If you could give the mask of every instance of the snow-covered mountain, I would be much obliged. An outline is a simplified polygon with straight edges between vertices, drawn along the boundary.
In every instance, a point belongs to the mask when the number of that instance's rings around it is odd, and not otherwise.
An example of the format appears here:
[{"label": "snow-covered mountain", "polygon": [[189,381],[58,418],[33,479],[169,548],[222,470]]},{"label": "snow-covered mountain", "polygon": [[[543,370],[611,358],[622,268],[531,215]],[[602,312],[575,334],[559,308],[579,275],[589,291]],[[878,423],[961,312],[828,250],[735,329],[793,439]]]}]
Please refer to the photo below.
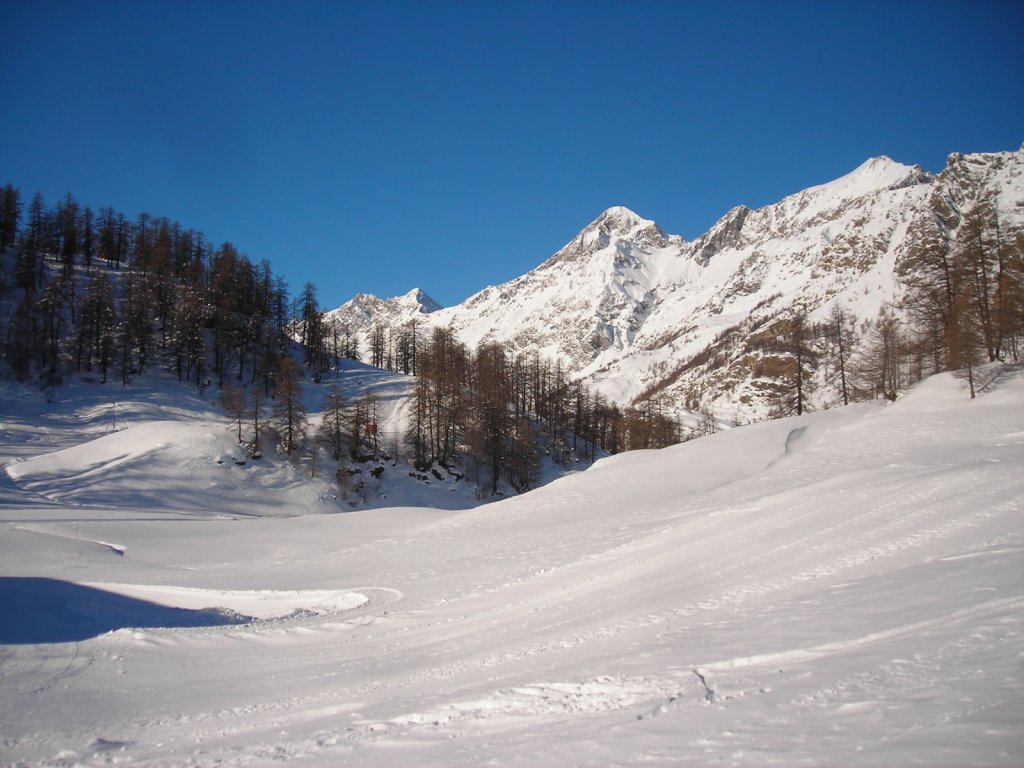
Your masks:
[{"label": "snow-covered mountain", "polygon": [[371,294],[358,294],[340,307],[327,313],[327,319],[341,324],[362,339],[376,322],[388,326],[400,326],[416,318],[439,310],[443,307],[417,287],[400,297],[382,299]]},{"label": "snow-covered mountain", "polygon": [[515,352],[535,352],[560,359],[569,371],[584,378],[612,399],[625,404],[655,391],[677,405],[699,402],[718,406],[740,418],[760,415],[766,406],[765,390],[757,385],[749,339],[782,312],[798,305],[812,320],[823,319],[835,303],[860,320],[873,320],[883,305],[898,297],[897,265],[934,221],[942,238],[953,238],[965,212],[979,203],[994,205],[1007,235],[1024,230],[1024,149],[1014,152],[950,156],[946,168],[937,176],[882,156],[870,159],[847,175],[754,211],[741,205],[728,212],[708,232],[692,241],[664,233],[658,225],[621,206],[608,209],[536,269],[504,285],[488,287],[456,306],[423,314],[425,305],[407,297],[385,301],[356,298],[336,312],[358,319],[358,328],[421,317],[431,324],[451,326],[469,346],[489,339],[504,342]]}]

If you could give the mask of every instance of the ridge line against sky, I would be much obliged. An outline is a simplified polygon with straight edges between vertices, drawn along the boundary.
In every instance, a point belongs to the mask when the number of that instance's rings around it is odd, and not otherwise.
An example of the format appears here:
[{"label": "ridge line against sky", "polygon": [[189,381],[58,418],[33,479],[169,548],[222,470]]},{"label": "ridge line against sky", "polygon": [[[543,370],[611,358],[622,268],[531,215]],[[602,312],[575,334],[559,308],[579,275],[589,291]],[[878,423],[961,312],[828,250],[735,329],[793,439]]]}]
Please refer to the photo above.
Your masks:
[{"label": "ridge line against sky", "polygon": [[83,205],[164,216],[203,232],[214,244],[229,240],[256,262],[266,258],[296,293],[308,279],[317,286],[322,307],[335,308],[359,292],[396,297],[417,286],[446,306],[535,268],[610,205],[624,205],[670,232],[693,240],[736,204],[757,208],[808,187],[836,179],[877,154],[938,173],[950,152],[1012,151],[1024,140],[1024,3],[1009,1],[801,2],[469,2],[157,2],[0,0],[0,105],[0,181],[20,188],[24,207],[37,191],[52,205],[69,192]]}]

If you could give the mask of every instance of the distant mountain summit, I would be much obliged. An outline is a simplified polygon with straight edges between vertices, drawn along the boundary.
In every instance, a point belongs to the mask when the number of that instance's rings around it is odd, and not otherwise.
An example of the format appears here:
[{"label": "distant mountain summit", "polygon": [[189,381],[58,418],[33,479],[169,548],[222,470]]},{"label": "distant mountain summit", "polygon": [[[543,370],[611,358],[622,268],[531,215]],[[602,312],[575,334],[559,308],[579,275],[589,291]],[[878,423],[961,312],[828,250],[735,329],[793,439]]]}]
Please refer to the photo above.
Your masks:
[{"label": "distant mountain summit", "polygon": [[740,419],[762,416],[771,390],[759,378],[759,336],[772,321],[797,305],[812,321],[824,319],[835,304],[861,322],[875,319],[883,305],[898,298],[901,288],[896,276],[910,253],[926,236],[942,238],[948,248],[969,210],[982,204],[995,211],[1008,243],[1024,229],[1024,150],[1012,152],[952,156],[938,176],[883,156],[870,159],[839,179],[803,190],[756,211],[741,205],[729,211],[704,234],[689,243],[621,205],[609,208],[535,269],[503,285],[488,287],[456,306],[440,309],[419,291],[389,301],[360,296],[338,309],[355,328],[418,319],[429,325],[450,326],[470,347],[488,339],[505,343],[513,353],[535,353],[560,360],[566,369],[622,405],[656,393],[673,405],[711,405]]},{"label": "distant mountain summit", "polygon": [[443,308],[443,307],[418,287],[399,297],[382,299],[370,294],[358,294],[340,307],[327,313],[327,319],[335,321],[348,328],[350,332],[359,336],[368,332],[375,323],[391,326],[402,325]]},{"label": "distant mountain summit", "polygon": [[575,261],[609,247],[613,242],[662,247],[667,247],[673,243],[681,245],[684,241],[677,236],[667,236],[655,222],[641,217],[632,211],[622,206],[616,206],[608,209],[579,233],[576,237],[549,259],[546,264]]}]

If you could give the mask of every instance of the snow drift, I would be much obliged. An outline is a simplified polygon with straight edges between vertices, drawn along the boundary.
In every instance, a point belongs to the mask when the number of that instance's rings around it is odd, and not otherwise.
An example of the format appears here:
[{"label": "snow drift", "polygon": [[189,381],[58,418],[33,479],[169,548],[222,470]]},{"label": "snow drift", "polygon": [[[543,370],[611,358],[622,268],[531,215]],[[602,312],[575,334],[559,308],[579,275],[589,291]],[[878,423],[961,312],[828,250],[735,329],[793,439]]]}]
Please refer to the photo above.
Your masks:
[{"label": "snow drift", "polygon": [[[79,506],[90,477],[54,486],[57,464],[73,458],[71,423],[48,459],[46,440],[2,444],[10,463],[0,490],[0,609],[3,613],[0,760],[47,765],[261,765],[286,758],[299,765],[522,765],[837,764],[1020,765],[1024,757],[1024,376],[1019,369],[992,368],[976,401],[952,375],[934,376],[894,403],[875,402],[736,429],[660,451],[620,455],[523,496],[466,511],[402,508],[285,518],[252,516],[246,499],[212,493],[206,504],[221,515],[179,515],[166,448],[138,451],[130,478],[150,468],[165,491],[145,497],[146,511],[123,508],[113,464],[123,446],[93,456],[106,477]],[[153,427],[156,446],[179,432]],[[189,468],[182,465],[176,482],[189,486]],[[113,621],[87,624],[99,611]]]}]

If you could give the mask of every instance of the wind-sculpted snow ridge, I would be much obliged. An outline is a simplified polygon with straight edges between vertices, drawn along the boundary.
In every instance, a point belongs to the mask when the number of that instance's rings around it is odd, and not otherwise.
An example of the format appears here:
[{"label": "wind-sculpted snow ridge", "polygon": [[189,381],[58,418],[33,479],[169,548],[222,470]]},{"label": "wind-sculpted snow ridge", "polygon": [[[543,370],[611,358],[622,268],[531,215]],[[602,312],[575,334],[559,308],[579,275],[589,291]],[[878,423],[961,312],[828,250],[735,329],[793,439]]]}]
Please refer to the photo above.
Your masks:
[{"label": "wind-sculpted snow ridge", "polygon": [[[176,494],[146,496],[146,508],[103,503],[97,489],[87,506],[69,482],[45,498],[29,487],[70,457],[48,454],[49,439],[20,423],[14,456],[27,471],[0,487],[0,723],[0,764],[161,766],[202,765],[260,766],[285,759],[299,765],[849,765],[1012,766],[1023,763],[1024,667],[1024,376],[1019,368],[984,370],[987,385],[972,402],[960,381],[946,374],[927,380],[904,397],[733,429],[668,449],[624,454],[522,496],[469,510],[394,508],[339,515],[253,517],[244,498],[211,494],[206,515],[181,515]],[[265,505],[294,497],[285,485],[263,489]],[[162,453],[139,451],[139,460],[163,467]],[[70,447],[53,422],[47,423],[54,445]],[[179,482],[187,486],[196,470],[179,463]],[[169,489],[171,469],[158,476]]]}]

